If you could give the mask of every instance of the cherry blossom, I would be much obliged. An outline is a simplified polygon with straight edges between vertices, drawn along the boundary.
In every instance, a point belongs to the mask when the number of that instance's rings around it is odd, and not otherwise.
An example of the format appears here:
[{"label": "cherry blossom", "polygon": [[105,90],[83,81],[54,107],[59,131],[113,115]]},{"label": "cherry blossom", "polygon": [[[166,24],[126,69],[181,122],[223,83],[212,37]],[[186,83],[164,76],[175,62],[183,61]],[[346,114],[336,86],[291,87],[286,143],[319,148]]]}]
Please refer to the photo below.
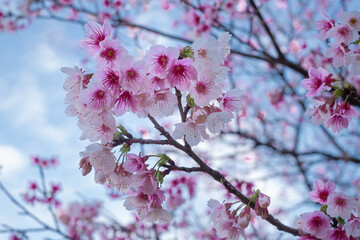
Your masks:
[{"label": "cherry blossom", "polygon": [[100,43],[106,39],[110,39],[112,30],[109,21],[105,21],[103,25],[104,26],[102,26],[96,22],[92,21],[89,21],[85,26],[86,38],[80,41],[80,46],[86,50],[89,54],[95,54],[99,52],[100,48]]},{"label": "cherry blossom", "polygon": [[353,208],[355,207],[356,201],[350,197],[339,192],[334,192],[329,195],[328,199],[327,204],[328,205],[327,212],[331,217],[335,217],[339,216],[344,219],[346,219],[350,218],[352,209]]},{"label": "cherry blossom", "polygon": [[166,48],[160,45],[156,45],[151,47],[148,53],[144,58],[144,61],[148,63],[150,67],[150,71],[155,75],[159,77],[165,77],[167,72],[166,71],[169,64],[171,62],[177,59],[180,53],[178,49],[176,48],[170,47]]},{"label": "cherry blossom", "polygon": [[106,40],[100,42],[100,48],[99,53],[97,57],[97,61],[101,67],[107,66],[112,67],[117,65],[120,63],[121,59],[125,54],[126,56],[126,50],[122,47],[117,39],[104,39]]},{"label": "cherry blossom", "polygon": [[317,202],[324,205],[327,203],[328,196],[335,191],[335,184],[332,182],[328,181],[325,183],[321,180],[316,180],[313,184],[315,190],[310,192],[309,193],[310,197],[312,201]]},{"label": "cherry blossom", "polygon": [[352,215],[352,216],[348,222],[344,224],[344,226],[343,227],[346,233],[347,237],[349,237],[351,236],[355,238],[358,237],[360,237],[360,221],[359,217],[354,217],[354,215]]},{"label": "cherry blossom", "polygon": [[339,14],[339,18],[340,22],[344,24],[348,24],[354,32],[355,31],[360,31],[360,13],[357,11],[353,11],[349,12],[342,12]]},{"label": "cherry blossom", "polygon": [[309,78],[304,79],[302,82],[302,86],[309,91],[306,95],[308,97],[312,97],[316,95],[319,95],[322,91],[329,90],[332,88],[328,85],[332,83],[332,74],[328,73],[329,72],[322,68],[321,67],[317,69],[311,67],[309,70]]},{"label": "cherry blossom", "polygon": [[169,64],[167,71],[168,71],[167,78],[169,80],[171,87],[177,87],[179,90],[184,91],[188,89],[190,85],[191,81],[192,81],[196,80],[197,76],[197,72],[193,66],[193,60],[186,58],[185,59],[177,60],[172,60]]},{"label": "cherry blossom", "polygon": [[103,86],[96,83],[90,83],[87,88],[82,91],[81,92],[79,96],[79,101],[84,104],[85,104],[87,109],[89,109],[89,111],[99,112],[110,109],[113,101],[113,98]]},{"label": "cherry blossom", "polygon": [[203,124],[197,125],[193,120],[189,119],[184,123],[179,123],[175,124],[175,129],[173,133],[173,137],[176,139],[183,138],[181,137],[185,136],[185,139],[190,146],[194,146],[200,143],[203,139],[206,139],[210,136],[206,133],[206,129]]},{"label": "cherry blossom", "polygon": [[336,39],[336,43],[340,44],[341,43],[349,44],[352,42],[354,33],[350,26],[351,25],[343,24],[342,25],[338,25],[330,29],[327,33],[328,38],[332,37]]},{"label": "cherry blossom", "polygon": [[205,106],[209,104],[212,99],[215,99],[221,95],[221,88],[218,86],[214,84],[215,77],[215,73],[211,72],[209,69],[205,69],[199,74],[199,78],[196,82],[194,81],[193,81],[191,86],[189,89],[190,95],[194,98],[195,104],[202,106]]},{"label": "cherry blossom", "polygon": [[301,218],[307,231],[311,234],[318,238],[322,239],[326,239],[328,235],[330,227],[330,219],[327,215],[322,212],[318,211],[315,211],[311,213],[306,213],[301,215]]}]

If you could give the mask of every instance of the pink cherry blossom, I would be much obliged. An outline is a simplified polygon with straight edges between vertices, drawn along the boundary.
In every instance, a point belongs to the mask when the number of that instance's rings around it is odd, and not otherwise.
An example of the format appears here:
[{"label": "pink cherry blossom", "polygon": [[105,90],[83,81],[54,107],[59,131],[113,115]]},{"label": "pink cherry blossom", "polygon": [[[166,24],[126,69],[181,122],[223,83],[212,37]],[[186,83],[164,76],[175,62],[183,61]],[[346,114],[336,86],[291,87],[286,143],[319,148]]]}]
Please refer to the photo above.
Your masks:
[{"label": "pink cherry blossom", "polygon": [[335,20],[329,18],[326,14],[322,13],[322,15],[326,18],[322,20],[316,22],[316,28],[320,30],[320,32],[318,36],[320,40],[324,41],[327,37],[327,32],[332,28],[335,26]]},{"label": "pink cherry blossom", "polygon": [[99,112],[106,110],[111,108],[113,102],[113,98],[103,86],[96,83],[90,83],[87,88],[83,90],[80,94],[79,99],[79,101],[87,106],[86,108],[90,110],[90,111]]},{"label": "pink cherry blossom", "polygon": [[108,175],[108,179],[109,185],[113,187],[118,191],[122,193],[126,193],[129,191],[133,181],[131,177],[132,175],[133,174],[129,172],[124,169],[124,167],[120,165],[117,168],[114,172],[112,172]]},{"label": "pink cherry blossom", "polygon": [[358,111],[347,102],[340,102],[338,105],[338,107],[343,116],[349,119],[350,122],[353,116],[355,118],[359,117],[359,115]]},{"label": "pink cherry blossom", "polygon": [[207,116],[206,120],[205,125],[209,130],[211,133],[216,134],[220,132],[231,120],[232,118],[232,114],[227,113],[229,112],[224,112],[216,110],[214,111],[213,111]]},{"label": "pink cherry blossom", "polygon": [[267,208],[270,204],[270,197],[269,197],[266,195],[260,192],[259,194],[258,203],[259,201],[259,206],[262,208]]},{"label": "pink cherry blossom", "polygon": [[351,27],[353,31],[360,31],[360,12],[356,11],[353,11],[349,12],[341,12],[339,15],[339,20],[340,20],[342,24],[347,24]]},{"label": "pink cherry blossom", "polygon": [[88,76],[83,73],[85,72],[75,66],[76,67],[72,68],[64,67],[60,69],[63,73],[67,74],[68,76],[65,81],[63,87],[66,92],[67,90],[67,94],[65,99],[65,103],[69,104],[73,104],[74,99],[78,98],[79,95],[82,89],[86,88],[86,87],[89,82],[89,80]]},{"label": "pink cherry blossom", "polygon": [[107,66],[112,67],[117,66],[120,62],[122,57],[123,57],[127,54],[125,49],[121,46],[119,41],[116,39],[105,39],[104,41],[100,42],[100,48],[99,53],[97,57],[97,62],[98,60],[99,67],[103,67]]},{"label": "pink cherry blossom", "polygon": [[126,158],[126,160],[124,164],[123,165],[124,170],[128,172],[133,173],[138,171],[142,171],[146,170],[146,168],[145,161],[149,158],[147,157],[141,157],[141,153],[138,154],[140,155],[130,154],[132,153],[128,153],[124,155]]},{"label": "pink cherry blossom", "polygon": [[107,111],[103,111],[99,113],[91,113],[85,117],[81,120],[79,120],[79,126],[83,131],[83,132],[80,138],[82,140],[88,139],[93,142],[100,140],[103,145],[109,142],[113,139],[113,136],[117,129],[116,126],[116,121],[113,115]]},{"label": "pink cherry blossom", "polygon": [[117,93],[118,94],[120,86],[120,81],[119,72],[112,69],[113,68],[107,67],[106,68],[98,70],[94,75],[93,78],[95,83],[96,82],[101,83],[105,88],[109,90],[109,91],[114,97]]},{"label": "pink cherry blossom", "polygon": [[317,238],[326,239],[327,236],[331,226],[330,222],[331,220],[327,215],[322,212],[318,211],[314,211],[314,212],[302,214],[301,216],[303,223],[304,221],[305,226],[309,233],[317,237]]},{"label": "pink cherry blossom", "polygon": [[197,124],[192,120],[188,118],[186,122],[184,123],[178,123],[174,125],[175,129],[173,133],[173,137],[176,139],[183,138],[181,137],[185,136],[185,139],[190,146],[194,146],[200,143],[203,139],[207,139],[209,137],[207,133],[206,134],[206,129],[204,125],[202,124]]},{"label": "pink cherry blossom", "polygon": [[355,238],[360,237],[360,221],[359,217],[356,217],[352,216],[351,220],[345,223],[343,227],[346,233],[347,237],[349,237],[351,236]]},{"label": "pink cherry blossom", "polygon": [[180,91],[185,91],[189,88],[191,81],[196,80],[197,76],[197,72],[193,66],[193,60],[189,59],[190,58],[186,58],[184,59],[178,60],[174,60],[170,62],[167,70],[168,71],[167,78],[170,83],[171,87],[177,87]]},{"label": "pink cherry blossom", "polygon": [[171,222],[172,218],[171,214],[166,210],[161,207],[157,207],[152,209],[147,213],[146,220],[152,222],[167,223]]},{"label": "pink cherry blossom", "polygon": [[325,123],[330,117],[331,115],[329,105],[322,101],[320,101],[313,99],[313,103],[314,101],[316,105],[311,109],[312,108],[307,109],[304,115],[306,116],[310,116],[312,117],[311,119],[313,125],[318,126]]},{"label": "pink cherry blossom", "polygon": [[142,192],[149,195],[153,194],[157,188],[157,182],[154,176],[155,172],[154,168],[153,170],[149,170],[139,171],[135,173],[132,178],[133,180],[133,186],[136,187],[140,187],[142,188]]},{"label": "pink cherry blossom", "polygon": [[250,207],[245,207],[239,216],[238,222],[241,227],[245,229],[246,228],[247,228],[251,220],[251,216],[250,209],[251,211]]},{"label": "pink cherry blossom", "polygon": [[215,227],[217,235],[221,238],[225,238],[228,240],[238,240],[240,236],[240,233],[244,238],[244,229],[235,221],[237,220],[233,218],[229,218],[229,219],[218,222],[214,227]]},{"label": "pink cherry blossom", "polygon": [[343,43],[339,44],[330,43],[330,48],[327,49],[324,55],[324,56],[328,58],[332,58],[332,62],[335,67],[338,68],[344,65],[345,63],[345,59],[348,53],[347,54],[346,46],[343,45]]},{"label": "pink cherry blossom", "polygon": [[167,200],[167,207],[170,209],[174,209],[178,207],[184,203],[185,201],[185,200],[182,196],[181,191],[179,188],[174,194],[173,191],[171,191],[169,192],[169,196]]},{"label": "pink cherry blossom", "polygon": [[312,201],[317,202],[323,205],[325,205],[327,202],[328,196],[335,191],[335,187],[336,187],[334,183],[330,181],[327,181],[325,184],[322,180],[318,179],[320,180],[316,180],[313,184],[315,190],[310,192],[310,197]]},{"label": "pink cherry blossom", "polygon": [[241,97],[240,99],[241,90],[239,89],[232,89],[227,92],[221,97],[218,100],[220,104],[220,108],[224,111],[229,112],[233,112],[239,110],[241,106]]},{"label": "pink cherry blossom", "polygon": [[158,90],[163,89],[171,87],[170,86],[168,82],[165,78],[161,78],[157,76],[151,76],[150,74],[149,79],[149,86],[151,90]]},{"label": "pink cherry blossom", "polygon": [[342,25],[338,25],[332,28],[327,32],[327,36],[330,38],[332,37],[336,39],[336,43],[341,44],[339,43],[343,43],[347,45],[351,43],[353,40],[354,33],[352,28],[347,24],[340,24]]},{"label": "pink cherry blossom", "polygon": [[116,166],[115,161],[116,163],[116,159],[114,155],[111,151],[111,148],[105,146],[97,143],[95,143],[88,146],[87,146],[85,151],[79,154],[83,157],[88,157],[88,159],[91,164],[96,170],[100,170],[104,172],[105,173],[109,173],[114,171]]},{"label": "pink cherry blossom", "polygon": [[144,84],[143,80],[147,71],[147,69],[144,61],[135,61],[133,57],[128,55],[121,60],[120,65],[121,87],[126,90],[136,93],[140,90],[142,85]]},{"label": "pink cherry blossom", "polygon": [[165,196],[163,192],[158,188],[157,188],[153,194],[149,196],[149,206],[152,208],[156,208],[161,207],[161,206],[165,200]]},{"label": "pink cherry blossom", "polygon": [[149,107],[147,109],[150,115],[154,117],[159,116],[169,116],[173,114],[177,103],[177,99],[175,95],[171,91],[167,89],[162,89],[164,90],[155,90],[148,100]]},{"label": "pink cherry blossom", "polygon": [[82,175],[85,176],[91,172],[92,168],[92,166],[90,162],[89,161],[89,157],[87,156],[82,158],[81,159],[79,165],[79,166],[82,171]]},{"label": "pink cherry blossom", "polygon": [[332,74],[331,74],[327,71],[321,67],[317,69],[310,67],[309,71],[309,78],[304,79],[301,83],[303,87],[309,91],[306,95],[308,97],[312,97],[321,94],[322,91],[330,90],[331,88],[332,87],[328,86],[332,81]]},{"label": "pink cherry blossom", "polygon": [[218,86],[214,84],[215,77],[215,73],[211,72],[211,70],[207,69],[205,69],[200,73],[199,78],[197,81],[193,81],[190,88],[189,89],[190,94],[194,99],[195,104],[202,106],[205,106],[209,104],[211,100],[218,98],[221,94],[221,88]]},{"label": "pink cherry blossom", "polygon": [[139,190],[136,196],[130,196],[125,199],[123,206],[128,210],[134,210],[143,207],[147,205],[148,197],[149,196],[141,192],[141,190]]},{"label": "pink cherry blossom", "polygon": [[348,54],[345,58],[345,64],[349,65],[349,70],[352,74],[357,75],[359,75],[360,73],[360,47],[357,47],[356,49],[348,53]]},{"label": "pink cherry blossom", "polygon": [[329,240],[349,240],[347,236],[346,235],[345,231],[338,227],[339,228],[331,229],[329,234],[328,237]]},{"label": "pink cherry blossom", "polygon": [[346,219],[350,218],[352,209],[356,206],[356,200],[340,192],[334,192],[329,195],[328,199],[327,204],[328,205],[327,212],[331,217],[335,217],[340,216],[342,219]]},{"label": "pink cherry blossom", "polygon": [[331,116],[327,121],[326,126],[327,128],[331,127],[332,131],[335,133],[339,133],[343,128],[347,128],[349,124],[349,119],[343,116],[343,114],[337,109],[336,109]]},{"label": "pink cherry blossom", "polygon": [[226,207],[218,201],[213,199],[209,199],[211,200],[208,200],[207,205],[209,208],[213,209],[211,215],[211,219],[215,224],[220,221],[222,220],[223,207],[224,208]]},{"label": "pink cherry blossom", "polygon": [[86,50],[89,54],[96,54],[100,49],[100,43],[106,39],[110,38],[112,29],[109,21],[105,21],[103,25],[103,26],[93,21],[89,21],[85,26],[85,30],[87,38],[80,41],[80,46]]},{"label": "pink cherry blossom", "polygon": [[144,60],[150,67],[150,71],[155,75],[159,77],[165,77],[167,68],[169,63],[174,60],[176,60],[179,56],[180,51],[176,48],[170,47],[166,48],[160,45],[156,45],[151,47],[148,53],[144,58]]},{"label": "pink cherry blossom", "polygon": [[115,101],[114,107],[113,109],[115,113],[119,116],[123,115],[125,112],[129,111],[136,112],[138,107],[138,103],[137,99],[131,92],[127,91],[124,91],[120,93],[118,97]]}]

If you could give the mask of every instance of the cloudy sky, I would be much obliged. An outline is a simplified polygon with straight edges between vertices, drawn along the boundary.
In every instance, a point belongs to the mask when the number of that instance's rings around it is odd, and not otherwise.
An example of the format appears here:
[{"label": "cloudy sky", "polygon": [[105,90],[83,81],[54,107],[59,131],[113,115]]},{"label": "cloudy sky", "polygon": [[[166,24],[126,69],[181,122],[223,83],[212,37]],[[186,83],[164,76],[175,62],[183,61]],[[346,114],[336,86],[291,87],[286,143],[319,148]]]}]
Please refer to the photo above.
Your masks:
[{"label": "cloudy sky", "polygon": [[[0,180],[15,197],[21,198],[20,194],[25,192],[29,181],[38,179],[37,169],[31,166],[30,156],[38,156],[42,158],[58,157],[60,164],[56,170],[47,171],[48,182],[61,182],[63,190],[60,194],[61,198],[68,202],[82,199],[80,195],[92,199],[99,199],[99,196],[104,196],[105,191],[103,187],[94,183],[92,173],[85,177],[81,176],[78,166],[79,160],[79,153],[90,143],[80,141],[79,137],[81,133],[76,124],[76,120],[65,115],[64,112],[66,107],[64,103],[65,93],[62,86],[66,75],[59,71],[61,67],[83,66],[82,61],[87,55],[78,47],[78,41],[84,37],[84,29],[81,25],[52,21],[41,21],[37,20],[27,29],[11,33],[0,32],[0,73],[0,166],[1,164]],[[19,210],[0,191],[0,230],[3,223],[16,227],[29,227],[35,225],[27,218],[19,215]],[[140,122],[133,117],[128,116],[120,122],[134,133],[138,132]],[[136,52],[135,48],[139,46],[128,37],[122,34],[122,43],[132,54]],[[106,202],[107,209],[114,207],[123,213],[122,202]],[[51,220],[45,209],[36,208],[35,212],[44,219]],[[149,21],[150,15],[143,14],[138,20],[143,23]],[[159,24],[163,29],[168,28],[171,23],[167,24]],[[158,39],[160,43],[170,43],[164,39]],[[150,47],[145,44],[144,49]],[[177,46],[173,42],[171,46]]]},{"label": "cloudy sky", "polygon": [[[54,21],[37,21],[27,29],[13,33],[0,33],[0,49],[1,53],[0,66],[0,162],[2,166],[0,178],[2,183],[16,196],[25,191],[29,180],[37,180],[37,169],[30,166],[30,156],[37,155],[43,158],[57,157],[60,162],[59,168],[46,172],[50,182],[62,182],[63,191],[60,196],[68,201],[79,199],[78,194],[79,192],[91,198],[99,192],[105,192],[101,186],[87,183],[92,182],[93,176],[82,177],[78,169],[79,152],[83,150],[87,143],[79,141],[80,131],[77,127],[75,119],[68,117],[64,114],[65,107],[64,100],[65,93],[62,87],[65,75],[58,70],[64,66],[79,66],[84,55],[77,45],[79,39],[83,38],[83,27],[79,25],[59,23]],[[18,211],[4,195],[0,192],[0,226],[4,223],[15,226],[25,226],[31,223],[24,217],[18,217],[14,214]],[[36,212],[46,218],[48,218],[42,210],[38,208]]]}]

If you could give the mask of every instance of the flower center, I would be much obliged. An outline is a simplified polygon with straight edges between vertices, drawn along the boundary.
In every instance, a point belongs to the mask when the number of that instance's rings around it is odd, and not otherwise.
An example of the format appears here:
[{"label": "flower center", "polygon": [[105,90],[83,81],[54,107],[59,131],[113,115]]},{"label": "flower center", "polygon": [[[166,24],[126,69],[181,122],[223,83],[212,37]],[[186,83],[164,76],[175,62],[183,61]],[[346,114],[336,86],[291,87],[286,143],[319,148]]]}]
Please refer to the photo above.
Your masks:
[{"label": "flower center", "polygon": [[158,64],[162,66],[166,66],[168,62],[168,59],[166,55],[163,54],[159,56],[158,59]]},{"label": "flower center", "polygon": [[130,80],[134,80],[136,79],[138,74],[137,73],[135,69],[133,68],[132,68],[128,70],[127,73],[127,79]]},{"label": "flower center", "polygon": [[343,207],[345,204],[345,203],[344,199],[340,198],[339,197],[336,201],[336,204],[339,206]]},{"label": "flower center", "polygon": [[174,67],[172,72],[173,74],[174,75],[179,78],[184,74],[184,72],[185,68],[181,65],[178,65]]},{"label": "flower center", "polygon": [[199,49],[198,51],[198,55],[202,58],[206,58],[207,54],[207,50],[205,49]]},{"label": "flower center", "polygon": [[318,227],[321,225],[321,219],[318,217],[314,217],[312,220],[312,222],[313,226]]},{"label": "flower center", "polygon": [[103,99],[105,94],[104,91],[100,90],[97,90],[95,93],[95,98],[99,99]]},{"label": "flower center", "polygon": [[355,18],[351,18],[349,22],[350,25],[353,26],[357,24],[357,19]]},{"label": "flower center", "polygon": [[348,34],[349,32],[349,30],[347,28],[343,27],[344,28],[339,28],[338,33],[342,36],[344,36]]},{"label": "flower center", "polygon": [[205,92],[206,88],[206,86],[204,84],[200,83],[198,85],[197,83],[196,89],[198,93],[202,93]]},{"label": "flower center", "polygon": [[106,48],[105,50],[100,53],[100,55],[101,57],[106,59],[107,61],[111,61],[115,58],[116,54],[116,50],[112,48]]}]

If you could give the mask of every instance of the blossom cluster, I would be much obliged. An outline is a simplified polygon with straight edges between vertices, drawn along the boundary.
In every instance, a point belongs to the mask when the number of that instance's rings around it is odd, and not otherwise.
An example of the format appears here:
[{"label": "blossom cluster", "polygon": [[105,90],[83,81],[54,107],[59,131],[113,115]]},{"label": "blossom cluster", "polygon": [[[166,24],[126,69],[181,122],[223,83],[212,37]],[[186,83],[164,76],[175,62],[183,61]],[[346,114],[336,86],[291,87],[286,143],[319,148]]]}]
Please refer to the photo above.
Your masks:
[{"label": "blossom cluster", "polygon": [[95,221],[99,214],[99,209],[102,205],[99,203],[88,203],[82,204],[75,202],[70,204],[65,208],[59,208],[57,212],[57,216],[61,223],[66,226],[67,234],[71,239],[81,239],[85,237],[92,240],[93,232],[99,228],[99,224]]},{"label": "blossom cluster", "polygon": [[345,193],[335,191],[335,184],[330,181],[324,183],[321,179],[314,182],[314,189],[316,190],[310,192],[310,196],[311,200],[322,205],[321,210],[302,214],[298,220],[297,227],[302,235],[301,240],[321,239],[332,240],[354,240],[360,237],[360,200],[346,195]]},{"label": "blossom cluster", "polygon": [[[320,30],[319,37],[322,41],[329,38],[335,40],[329,44],[330,48],[326,50],[325,57],[329,58],[335,68],[339,68],[343,66],[348,66],[348,75],[345,82],[327,71],[327,70],[321,67],[316,68],[310,67],[308,73],[310,76],[302,81],[302,86],[308,90],[306,97],[315,97],[315,106],[307,111],[307,114],[312,116],[312,120],[313,124],[318,125],[323,124],[327,127],[332,129],[334,133],[339,133],[343,128],[347,128],[353,117],[359,117],[358,112],[352,107],[348,101],[349,95],[359,95],[360,89],[360,51],[359,42],[360,20],[360,12],[356,11],[350,12],[340,12],[339,17],[340,23],[336,23],[334,19],[330,19],[324,14],[325,19],[318,21],[317,25]],[[346,96],[344,101],[340,101],[340,98]]]},{"label": "blossom cluster", "polygon": [[[61,204],[59,200],[57,195],[62,189],[60,183],[56,183],[50,182],[50,186],[46,186],[44,179],[41,179],[41,185],[35,181],[30,181],[26,192],[22,194],[23,199],[29,204],[42,203],[40,204],[52,205],[56,207],[60,206]],[[48,168],[57,166],[58,162],[56,158],[46,159],[42,159],[37,156],[32,156],[31,161],[34,166],[38,166],[40,171],[40,178],[44,178],[43,174],[43,170]]]},{"label": "blossom cluster", "polygon": [[183,191],[184,188],[186,188],[189,194],[189,199],[192,199],[195,195],[195,189],[196,183],[194,178],[190,177],[181,176],[180,178],[176,178],[171,181],[169,187],[167,188],[166,193],[169,197],[167,201],[167,207],[170,209],[175,209],[181,205],[185,202]]},{"label": "blossom cluster", "polygon": [[[235,240],[239,239],[240,235],[245,239],[247,239],[245,232],[245,228],[247,228],[252,218],[253,209],[248,206],[245,206],[242,204],[238,207],[232,211],[232,206],[239,202],[229,203],[221,203],[211,198],[208,202],[208,207],[212,209],[211,215],[211,219],[214,227],[216,231],[217,236],[221,238],[225,238],[229,240]],[[268,214],[268,209],[267,209],[270,204],[270,198],[266,195],[257,190],[253,194],[250,198],[250,204],[254,204],[255,214],[265,219]]]},{"label": "blossom cluster", "polygon": [[[107,20],[103,25],[91,21],[85,25],[86,38],[80,41],[81,47],[97,60],[97,68],[94,74],[87,74],[78,67],[60,69],[68,76],[64,84],[64,88],[67,92],[65,101],[68,106],[65,113],[78,119],[78,125],[82,132],[81,139],[87,139],[95,143],[89,145],[81,155],[80,167],[84,176],[95,168],[95,182],[102,184],[108,184],[123,193],[129,193],[136,189],[136,194],[126,198],[124,205],[128,210],[135,210],[139,218],[151,221],[160,221],[167,222],[171,220],[171,215],[162,207],[165,197],[159,186],[159,172],[149,166],[146,162],[149,157],[127,153],[130,149],[124,145],[122,149],[124,159],[121,163],[115,156],[113,150],[113,140],[125,133],[119,132],[115,117],[121,116],[127,112],[131,112],[140,117],[160,117],[174,115],[176,105],[181,106],[182,98],[187,93],[186,101],[187,111],[180,109],[185,116],[182,123],[175,124],[174,139],[184,138],[190,146],[194,146],[209,137],[207,130],[214,134],[219,133],[224,126],[234,117],[233,112],[238,110],[240,106],[240,95],[237,89],[223,93],[221,88],[229,69],[223,66],[224,60],[230,52],[229,42],[231,35],[223,32],[218,39],[211,37],[197,39],[191,47],[186,47],[181,50],[175,48],[158,45],[152,46],[147,53],[136,58],[130,55],[117,38],[112,38],[112,28]],[[174,193],[170,193],[171,199],[176,198]],[[186,115],[190,109],[190,117]]]}]

